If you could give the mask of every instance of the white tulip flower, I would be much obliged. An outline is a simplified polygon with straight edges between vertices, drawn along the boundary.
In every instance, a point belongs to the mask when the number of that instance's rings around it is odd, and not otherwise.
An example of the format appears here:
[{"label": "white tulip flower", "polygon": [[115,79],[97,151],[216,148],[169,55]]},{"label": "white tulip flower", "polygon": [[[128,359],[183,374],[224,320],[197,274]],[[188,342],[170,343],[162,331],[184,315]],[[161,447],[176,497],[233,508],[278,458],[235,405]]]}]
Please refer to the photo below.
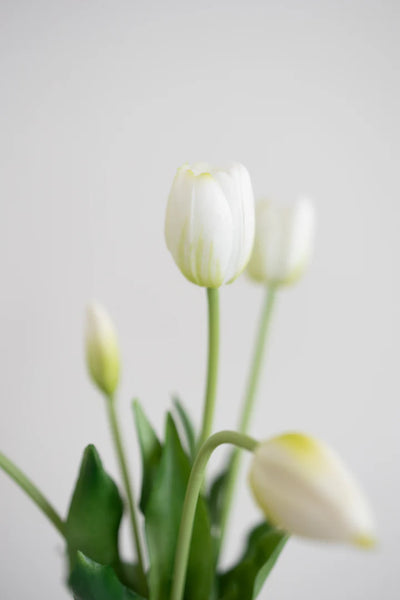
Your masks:
[{"label": "white tulip flower", "polygon": [[192,166],[186,165],[179,168],[173,182],[168,201],[165,226],[166,243],[177,265],[186,278],[198,285],[210,288],[219,288],[222,284],[232,282],[245,269],[251,254],[254,238],[255,221],[253,192],[249,174],[246,168],[237,162],[224,169],[215,168],[205,163],[199,163]]},{"label": "white tulip flower", "polygon": [[307,198],[301,198],[292,205],[287,206],[275,204],[267,200],[260,201],[256,205],[256,227],[254,247],[248,267],[248,273],[254,280],[272,285],[292,284],[299,279],[305,270],[311,257],[313,246],[315,222],[315,216],[313,204]]},{"label": "white tulip flower", "polygon": [[374,529],[372,515],[366,500],[350,474],[336,454],[326,445],[315,439],[299,433],[287,433],[262,443],[256,448],[251,465],[249,480],[256,501],[268,519],[276,525],[293,534],[315,539],[350,543],[365,547],[374,545]]},{"label": "white tulip flower", "polygon": [[93,302],[87,306],[86,323],[86,353],[88,369],[93,381],[107,396],[112,397],[117,387],[119,378],[120,364],[119,351],[117,338],[113,323],[105,309],[99,303]]}]

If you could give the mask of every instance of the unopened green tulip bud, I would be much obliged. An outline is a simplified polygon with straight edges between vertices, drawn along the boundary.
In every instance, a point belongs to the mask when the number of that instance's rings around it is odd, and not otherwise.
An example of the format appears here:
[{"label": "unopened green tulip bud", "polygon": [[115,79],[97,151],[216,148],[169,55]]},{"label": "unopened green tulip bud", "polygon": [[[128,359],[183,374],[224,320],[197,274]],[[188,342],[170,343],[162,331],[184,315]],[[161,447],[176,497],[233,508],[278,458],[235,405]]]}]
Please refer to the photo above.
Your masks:
[{"label": "unopened green tulip bud", "polygon": [[267,200],[260,201],[256,205],[256,228],[254,245],[247,272],[252,279],[270,285],[281,285],[293,283],[299,279],[307,267],[312,253],[314,236],[315,220],[314,208],[311,202],[306,198],[302,198],[290,206],[279,205]]},{"label": "unopened green tulip bud", "polygon": [[108,397],[112,397],[117,387],[119,379],[120,365],[119,351],[117,338],[113,323],[105,309],[99,303],[93,302],[87,306],[86,323],[86,353],[88,369],[93,381]]},{"label": "unopened green tulip bud", "polygon": [[249,173],[243,165],[235,162],[223,170],[204,163],[198,163],[192,166],[186,165],[179,168],[173,182],[168,201],[165,226],[166,243],[177,265],[185,277],[197,285],[212,288],[217,288],[226,283],[232,282],[245,268],[250,257],[254,239],[254,198]]},{"label": "unopened green tulip bud", "polygon": [[266,516],[271,522],[292,534],[315,539],[349,543],[365,547],[373,546],[375,538],[373,520],[368,503],[349,472],[334,452],[320,441],[299,433],[290,433],[278,436],[260,444],[256,449],[252,459],[249,480],[256,501]]}]

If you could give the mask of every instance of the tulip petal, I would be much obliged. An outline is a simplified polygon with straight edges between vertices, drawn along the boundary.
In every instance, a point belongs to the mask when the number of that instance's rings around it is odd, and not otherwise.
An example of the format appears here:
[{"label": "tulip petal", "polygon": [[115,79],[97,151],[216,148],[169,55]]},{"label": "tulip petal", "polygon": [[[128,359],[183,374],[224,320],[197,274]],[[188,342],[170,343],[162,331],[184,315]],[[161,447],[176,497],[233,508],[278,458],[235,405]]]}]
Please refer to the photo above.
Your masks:
[{"label": "tulip petal", "polygon": [[234,234],[234,241],[225,281],[230,282],[240,275],[246,266],[249,260],[253,246],[255,229],[254,198],[250,177],[246,168],[239,163],[233,163],[226,169],[215,170],[212,172],[213,176],[220,185],[227,199],[232,214]]},{"label": "tulip petal", "polygon": [[300,276],[308,261],[311,255],[314,238],[315,218],[315,214],[313,206],[309,199],[305,198],[300,198],[294,205],[291,211],[288,211],[286,229],[286,252],[284,270],[286,275],[285,282],[292,281]]},{"label": "tulip petal", "polygon": [[227,268],[232,251],[233,237],[232,216],[224,194],[217,182],[212,177],[210,173],[201,173],[196,175],[188,166],[179,169],[172,186],[168,202],[165,231],[167,245],[180,269],[189,280],[200,285],[208,287],[219,287],[224,281]]}]

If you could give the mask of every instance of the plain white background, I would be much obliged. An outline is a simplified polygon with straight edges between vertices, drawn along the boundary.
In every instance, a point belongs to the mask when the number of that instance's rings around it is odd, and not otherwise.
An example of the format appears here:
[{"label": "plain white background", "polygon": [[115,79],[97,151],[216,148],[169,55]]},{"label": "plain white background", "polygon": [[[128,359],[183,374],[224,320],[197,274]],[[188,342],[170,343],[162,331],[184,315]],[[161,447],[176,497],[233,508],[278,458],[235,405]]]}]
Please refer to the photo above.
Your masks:
[{"label": "plain white background", "polygon": [[[380,544],[372,553],[291,539],[261,597],[273,599],[369,599],[398,597],[399,501],[399,291],[398,280],[399,232],[400,86],[400,4],[395,0],[189,1],[0,0],[0,286],[0,449],[26,470],[64,515],[85,444],[95,442],[109,471],[117,473],[101,399],[89,383],[84,366],[82,334],[85,303],[95,296],[109,308],[118,328],[123,357],[120,409],[136,481],[141,480],[129,400],[138,395],[160,432],[171,392],[178,391],[196,419],[200,417],[205,366],[206,328],[205,292],[183,280],[164,245],[163,224],[166,199],[176,168],[184,162],[239,160],[250,169],[256,194],[288,201],[305,192],[314,198],[319,219],[314,261],[302,283],[280,293],[270,338],[267,366],[261,382],[253,432],[258,438],[292,428],[308,431],[333,444],[358,476],[376,512]],[[0,599],[69,599],[63,587],[63,545],[56,533],[13,483],[0,472]],[[263,291],[243,278],[222,290],[222,363],[215,428],[235,426]],[[229,562],[238,554],[242,535],[260,516],[248,493],[244,474],[225,560]],[[124,529],[124,548],[129,552],[129,539]]]}]

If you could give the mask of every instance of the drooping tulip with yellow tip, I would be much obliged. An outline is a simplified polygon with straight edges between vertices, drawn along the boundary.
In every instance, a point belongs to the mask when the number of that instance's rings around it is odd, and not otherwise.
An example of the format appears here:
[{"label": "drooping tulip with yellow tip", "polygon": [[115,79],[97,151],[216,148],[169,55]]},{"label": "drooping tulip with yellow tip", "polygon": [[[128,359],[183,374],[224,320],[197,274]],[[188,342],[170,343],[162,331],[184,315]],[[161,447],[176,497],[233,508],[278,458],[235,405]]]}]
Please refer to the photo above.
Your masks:
[{"label": "drooping tulip with yellow tip", "polygon": [[373,518],[368,502],[345,465],[332,449],[320,441],[300,433],[286,433],[259,444],[254,453],[250,468],[249,481],[255,500],[265,515],[271,522],[292,534],[309,538],[353,544],[365,547],[374,545],[375,538]]}]

